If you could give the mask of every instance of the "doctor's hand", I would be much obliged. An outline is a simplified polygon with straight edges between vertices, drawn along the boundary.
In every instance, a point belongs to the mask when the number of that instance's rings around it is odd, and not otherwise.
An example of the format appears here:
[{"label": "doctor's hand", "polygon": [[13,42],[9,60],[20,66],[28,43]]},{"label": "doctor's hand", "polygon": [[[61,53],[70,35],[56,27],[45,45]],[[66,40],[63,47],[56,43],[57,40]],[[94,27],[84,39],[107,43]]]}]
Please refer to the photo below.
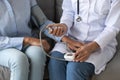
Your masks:
[{"label": "doctor's hand", "polygon": [[43,47],[47,53],[48,52],[50,51],[50,46],[48,42],[46,41],[48,40],[43,40],[45,39],[41,40],[42,42],[40,42],[40,40],[39,39],[30,37],[25,37],[23,41],[23,45],[25,46],[26,45],[37,46],[41,46],[41,43],[42,43]]},{"label": "doctor's hand", "polygon": [[62,23],[60,24],[61,23],[57,23],[55,24],[49,24],[47,27],[47,28],[49,31],[49,33],[55,35],[53,36],[58,36],[59,37],[63,35],[67,32],[67,25],[66,25]]},{"label": "doctor's hand", "polygon": [[75,53],[75,57],[74,61],[79,62],[83,62],[88,59],[91,54],[92,53],[97,50],[99,49],[99,45],[95,42],[91,42],[89,43],[88,43],[77,49]]},{"label": "doctor's hand", "polygon": [[68,48],[74,52],[77,52],[75,51],[79,49],[77,48],[80,48],[85,44],[81,42],[70,38],[67,36],[63,36],[62,41],[63,42],[65,42],[66,43]]}]

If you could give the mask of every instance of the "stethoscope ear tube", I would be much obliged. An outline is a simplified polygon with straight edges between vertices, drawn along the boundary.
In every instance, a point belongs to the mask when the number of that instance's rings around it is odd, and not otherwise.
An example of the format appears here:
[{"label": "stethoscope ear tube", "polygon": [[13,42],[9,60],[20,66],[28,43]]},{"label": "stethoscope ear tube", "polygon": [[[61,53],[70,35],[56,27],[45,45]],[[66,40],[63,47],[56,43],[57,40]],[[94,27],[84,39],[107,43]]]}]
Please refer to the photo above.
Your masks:
[{"label": "stethoscope ear tube", "polygon": [[79,4],[79,0],[77,0],[77,13],[79,16],[79,6],[80,8]]},{"label": "stethoscope ear tube", "polygon": [[78,17],[76,19],[77,23],[78,22],[82,21],[82,19],[79,14],[80,8],[80,4],[79,0],[77,0],[77,13]]}]

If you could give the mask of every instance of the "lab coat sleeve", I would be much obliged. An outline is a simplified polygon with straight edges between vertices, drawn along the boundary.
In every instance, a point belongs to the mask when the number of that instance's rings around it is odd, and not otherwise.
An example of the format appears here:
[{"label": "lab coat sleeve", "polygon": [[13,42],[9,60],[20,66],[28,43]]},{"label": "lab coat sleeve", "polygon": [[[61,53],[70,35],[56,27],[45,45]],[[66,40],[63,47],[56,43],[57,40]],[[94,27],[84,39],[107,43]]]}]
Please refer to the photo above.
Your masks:
[{"label": "lab coat sleeve", "polygon": [[19,50],[23,49],[22,48],[23,41],[23,37],[18,37],[20,38],[16,37],[13,38],[0,36],[0,50],[6,49],[9,48],[15,48]]},{"label": "lab coat sleeve", "polygon": [[62,16],[60,22],[61,23],[65,23],[68,27],[69,30],[72,25],[73,25],[74,17],[74,12],[72,6],[71,0],[63,0],[62,8],[63,10]]},{"label": "lab coat sleeve", "polygon": [[105,22],[106,27],[105,28],[101,34],[93,41],[96,41],[98,43],[102,50],[107,44],[111,43],[109,42],[116,38],[116,36],[119,32],[120,28],[120,0],[113,0],[113,2],[111,4],[111,8]]}]

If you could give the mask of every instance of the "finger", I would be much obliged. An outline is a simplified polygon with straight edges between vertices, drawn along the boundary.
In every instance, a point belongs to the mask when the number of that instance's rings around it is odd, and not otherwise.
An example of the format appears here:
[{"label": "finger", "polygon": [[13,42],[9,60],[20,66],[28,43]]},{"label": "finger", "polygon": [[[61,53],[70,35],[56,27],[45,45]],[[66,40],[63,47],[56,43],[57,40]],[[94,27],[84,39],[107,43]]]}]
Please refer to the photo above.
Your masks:
[{"label": "finger", "polygon": [[64,35],[64,29],[62,27],[58,27],[60,28],[60,34],[61,36]]},{"label": "finger", "polygon": [[64,34],[64,30],[61,26],[60,29],[61,29],[60,34],[63,35]]},{"label": "finger", "polygon": [[68,48],[70,48],[72,50],[76,50],[76,47],[73,45],[69,43],[67,43]]},{"label": "finger", "polygon": [[76,48],[80,48],[84,45],[83,44],[79,42],[80,43],[76,42],[78,43],[74,44]]},{"label": "finger", "polygon": [[75,54],[75,60],[77,60],[83,56],[85,55],[85,54],[84,50],[79,48],[79,50],[78,48]]},{"label": "finger", "polygon": [[76,60],[76,61],[83,62],[86,60],[87,60],[88,56],[86,55],[83,56]]},{"label": "finger", "polygon": [[52,35],[53,29],[49,27],[48,30],[50,35],[51,33]]},{"label": "finger", "polygon": [[63,26],[60,28],[62,28],[61,33],[63,36],[66,32],[67,34],[67,29]]},{"label": "finger", "polygon": [[85,55],[85,53],[79,53],[79,54],[75,56],[75,60],[78,60],[79,59]]},{"label": "finger", "polygon": [[75,56],[75,60],[78,60],[81,56],[81,54]]},{"label": "finger", "polygon": [[58,27],[54,27],[52,32],[50,33],[56,36],[57,28]]},{"label": "finger", "polygon": [[50,24],[45,27],[47,28],[51,28],[56,24]]},{"label": "finger", "polygon": [[60,36],[63,35],[59,32],[61,32],[61,27],[58,26],[57,29],[56,36]]},{"label": "finger", "polygon": [[82,49],[81,48],[77,48],[75,55],[77,56],[78,55],[81,53],[83,53]]},{"label": "finger", "polygon": [[80,57],[76,58],[76,61],[81,61],[81,62],[86,60],[89,56],[89,53],[86,51],[82,52],[84,53],[77,55]]},{"label": "finger", "polygon": [[63,27],[62,26],[63,30],[64,35],[67,31],[67,29],[68,29],[66,24],[61,24]]},{"label": "finger", "polygon": [[73,46],[69,45],[68,46],[74,53],[77,49],[77,48]]},{"label": "finger", "polygon": [[46,30],[47,28],[49,32],[51,35],[53,31],[53,28],[55,24],[48,24],[50,25],[46,26]]}]

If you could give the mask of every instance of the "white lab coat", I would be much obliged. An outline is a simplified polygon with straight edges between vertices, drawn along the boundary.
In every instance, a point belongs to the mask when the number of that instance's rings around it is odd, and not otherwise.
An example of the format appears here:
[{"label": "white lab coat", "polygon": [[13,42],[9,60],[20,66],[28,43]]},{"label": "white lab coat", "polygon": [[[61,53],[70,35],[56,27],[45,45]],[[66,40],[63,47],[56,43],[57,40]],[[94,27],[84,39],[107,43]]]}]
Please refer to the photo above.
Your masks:
[{"label": "white lab coat", "polygon": [[[90,63],[94,64],[95,68],[95,73],[98,74],[105,69],[106,64],[113,56],[115,54],[117,42],[116,40],[116,36],[118,33],[120,29],[120,0],[80,0],[80,4],[79,2],[80,7],[79,12],[79,16],[81,16],[82,20],[83,21],[77,22],[76,19],[78,17],[77,12],[77,0],[64,0],[63,2],[62,9],[63,7],[63,12],[60,23],[65,23],[68,27],[68,36],[71,36],[75,38],[80,41],[85,42],[95,41],[99,44],[100,48],[100,50],[93,53],[91,55],[86,61],[86,62],[90,62]],[[54,51],[58,51],[63,53],[67,52],[65,44],[61,42],[58,42],[55,46],[53,50]]]}]

